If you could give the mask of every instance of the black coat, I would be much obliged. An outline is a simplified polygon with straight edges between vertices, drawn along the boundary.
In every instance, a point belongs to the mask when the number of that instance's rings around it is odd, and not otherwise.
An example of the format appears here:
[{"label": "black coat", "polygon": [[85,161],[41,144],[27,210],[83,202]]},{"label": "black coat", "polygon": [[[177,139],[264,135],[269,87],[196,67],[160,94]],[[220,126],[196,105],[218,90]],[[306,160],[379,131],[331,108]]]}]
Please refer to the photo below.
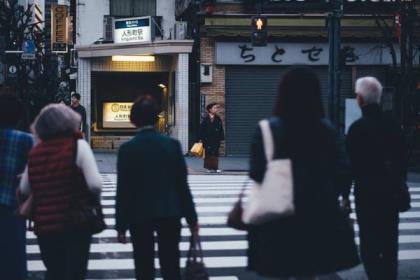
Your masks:
[{"label": "black coat", "polygon": [[223,125],[221,118],[219,116],[215,115],[213,122],[211,120],[209,116],[206,116],[201,123],[200,128],[199,138],[203,143],[206,155],[217,156],[219,155],[219,150],[221,141],[225,140]]},{"label": "black coat", "polygon": [[158,134],[154,129],[150,128],[139,131],[133,139],[123,144],[119,149],[117,167],[118,174],[116,204],[116,230],[125,231],[129,226],[159,218],[167,218],[171,217],[178,218],[185,217],[191,226],[197,223],[197,215],[187,180],[187,170],[180,144],[177,140]]},{"label": "black coat", "polygon": [[[249,243],[248,258],[248,268],[266,276],[277,277],[308,276],[329,273],[354,266],[358,264],[357,250],[354,241],[354,233],[339,209],[338,196],[344,186],[344,178],[348,178],[348,163],[344,150],[344,146],[340,141],[333,128],[325,122],[321,121],[303,122],[299,125],[286,124],[277,118],[271,118],[270,123],[273,134],[275,146],[275,158],[290,158],[292,162],[294,186],[294,194],[295,214],[289,217],[276,220],[267,224],[250,228],[248,236]],[[265,173],[267,164],[262,141],[262,134],[258,126],[252,145],[250,169],[250,177],[258,182],[262,181]]]},{"label": "black coat", "polygon": [[[349,156],[351,160],[353,174],[355,182],[355,199],[358,213],[363,212],[376,212],[379,214],[386,209],[396,208],[396,202],[393,198],[395,193],[406,181],[408,156],[406,143],[401,129],[397,122],[393,120],[392,115],[382,112],[378,105],[369,105],[362,108],[363,116],[351,125],[346,140],[346,145]],[[350,192],[350,188],[347,189],[346,196]]]}]

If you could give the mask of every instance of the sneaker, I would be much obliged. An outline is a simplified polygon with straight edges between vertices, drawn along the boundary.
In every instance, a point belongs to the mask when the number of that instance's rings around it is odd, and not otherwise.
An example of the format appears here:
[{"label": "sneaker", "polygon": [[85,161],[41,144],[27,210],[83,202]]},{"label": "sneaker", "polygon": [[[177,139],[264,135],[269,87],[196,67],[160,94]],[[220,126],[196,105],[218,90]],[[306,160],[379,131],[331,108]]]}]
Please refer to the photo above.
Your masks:
[{"label": "sneaker", "polygon": [[217,168],[216,173],[221,173],[223,171],[219,169],[218,170]]},{"label": "sneaker", "polygon": [[212,173],[212,170],[206,169],[206,173]]}]

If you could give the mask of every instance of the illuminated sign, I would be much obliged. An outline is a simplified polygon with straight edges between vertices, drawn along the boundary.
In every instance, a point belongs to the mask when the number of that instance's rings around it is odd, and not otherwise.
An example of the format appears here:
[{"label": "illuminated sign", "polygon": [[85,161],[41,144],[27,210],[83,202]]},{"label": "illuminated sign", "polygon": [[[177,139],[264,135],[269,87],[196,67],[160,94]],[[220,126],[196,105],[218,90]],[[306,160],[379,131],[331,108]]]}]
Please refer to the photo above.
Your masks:
[{"label": "illuminated sign", "polygon": [[136,18],[114,19],[114,43],[127,43],[152,42],[152,17],[140,17]]},{"label": "illuminated sign", "polygon": [[69,42],[69,23],[68,6],[64,5],[51,4],[51,20],[52,24],[51,31],[51,46],[52,52],[61,53],[67,53],[67,46]]},{"label": "illuminated sign", "polygon": [[103,128],[132,128],[136,127],[130,122],[130,116],[131,108],[133,104],[132,102],[108,102],[103,104]]}]

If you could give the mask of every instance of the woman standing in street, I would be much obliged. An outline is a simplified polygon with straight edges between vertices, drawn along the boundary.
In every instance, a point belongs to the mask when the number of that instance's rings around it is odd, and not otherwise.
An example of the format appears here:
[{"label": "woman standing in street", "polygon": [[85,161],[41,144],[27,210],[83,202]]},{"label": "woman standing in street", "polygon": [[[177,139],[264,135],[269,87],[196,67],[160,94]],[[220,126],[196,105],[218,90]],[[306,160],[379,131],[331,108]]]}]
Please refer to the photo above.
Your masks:
[{"label": "woman standing in street", "polygon": [[0,230],[0,279],[4,279],[17,280],[26,279],[26,237],[25,220],[15,214],[17,207],[15,194],[18,187],[18,177],[23,171],[27,162],[27,158],[33,144],[32,136],[16,129],[22,114],[23,108],[14,95],[6,94],[0,94],[0,103],[2,107],[0,111]]},{"label": "woman standing in street", "polygon": [[99,200],[102,184],[100,176],[93,153],[88,143],[83,139],[80,130],[81,116],[63,104],[51,104],[42,109],[32,125],[32,130],[39,142],[30,153],[27,166],[21,180],[20,191],[27,196],[32,193],[34,205],[34,231],[37,236],[43,262],[47,270],[46,275],[46,280],[80,280],[85,279],[87,268],[92,233],[87,229],[81,229],[71,220],[72,212],[75,207],[85,208],[91,199]]},{"label": "woman standing in street", "polygon": [[216,114],[220,111],[220,107],[218,103],[212,103],[207,105],[206,109],[208,114],[201,123],[200,128],[199,139],[203,144],[205,152],[204,164],[204,168],[211,172],[221,172],[218,167],[219,159],[218,160],[221,141],[225,141],[223,125],[221,118]]},{"label": "woman standing in street", "polygon": [[158,120],[158,107],[154,99],[149,96],[142,96],[134,103],[131,110],[130,120],[139,130],[135,137],[121,146],[118,153],[117,170],[118,174],[116,202],[116,228],[119,242],[126,243],[126,231],[130,231],[134,257],[136,280],[153,280],[155,276],[155,232],[157,237],[159,259],[163,280],[181,280],[179,243],[181,238],[181,218],[185,217],[192,233],[198,233],[197,215],[187,179],[187,170],[180,143],[175,139],[161,135],[155,130],[155,125]]},{"label": "woman standing in street", "polygon": [[[249,246],[248,254],[249,268],[264,276],[305,279],[313,279],[317,275],[330,273],[355,266],[359,263],[353,230],[339,206],[338,196],[345,188],[349,170],[344,148],[334,129],[324,118],[324,112],[321,101],[321,89],[319,79],[311,69],[302,66],[292,68],[283,76],[278,89],[277,101],[274,107],[273,115],[269,120],[274,142],[274,159],[289,158],[292,163],[292,172],[295,213],[258,226],[251,227],[248,234]],[[257,182],[263,182],[267,164],[261,129],[258,128],[254,137],[251,152],[250,177]]]}]

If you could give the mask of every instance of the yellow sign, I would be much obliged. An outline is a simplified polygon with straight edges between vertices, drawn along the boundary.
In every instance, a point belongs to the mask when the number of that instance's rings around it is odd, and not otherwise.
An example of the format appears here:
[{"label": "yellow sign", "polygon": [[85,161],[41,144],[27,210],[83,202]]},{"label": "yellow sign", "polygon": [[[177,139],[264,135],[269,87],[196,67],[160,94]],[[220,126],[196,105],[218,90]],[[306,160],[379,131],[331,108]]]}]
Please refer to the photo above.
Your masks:
[{"label": "yellow sign", "polygon": [[67,46],[69,43],[69,21],[68,6],[64,5],[51,4],[51,44],[52,52],[63,53],[67,53]]},{"label": "yellow sign", "polygon": [[130,116],[131,108],[133,104],[132,102],[107,102],[103,104],[103,128],[132,128],[136,127],[130,122]]}]

